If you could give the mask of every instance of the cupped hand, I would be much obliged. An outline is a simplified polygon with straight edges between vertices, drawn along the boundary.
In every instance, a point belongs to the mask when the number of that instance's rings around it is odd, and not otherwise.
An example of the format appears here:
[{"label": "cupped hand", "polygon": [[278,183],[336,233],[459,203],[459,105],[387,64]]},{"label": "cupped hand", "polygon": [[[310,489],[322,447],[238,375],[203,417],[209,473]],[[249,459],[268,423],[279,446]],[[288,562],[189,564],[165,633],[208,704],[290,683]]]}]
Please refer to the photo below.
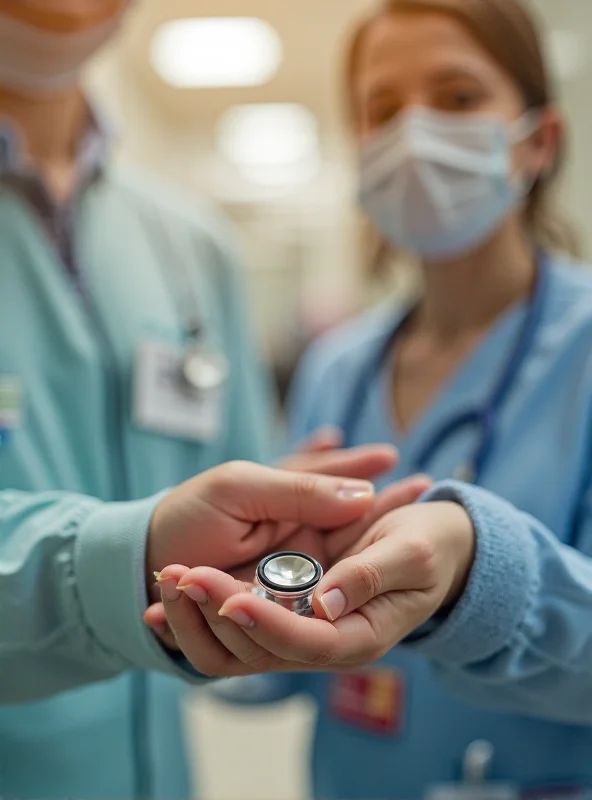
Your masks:
[{"label": "cupped hand", "polygon": [[[403,615],[411,630],[422,622],[421,613],[431,616],[430,603],[436,604],[437,587],[429,584],[430,559],[417,524],[402,519],[409,512],[429,506],[412,506],[388,515],[391,509],[414,502],[426,485],[426,478],[412,478],[390,488],[378,498],[374,509],[363,520],[325,537],[333,560],[346,556],[323,579],[315,596],[316,620],[303,619],[248,592],[255,565],[246,572],[232,576],[205,568],[190,571],[185,567],[172,567],[162,572],[164,606],[153,606],[146,614],[146,622],[157,629],[167,619],[174,634],[165,639],[166,644],[180,647],[198,670],[206,674],[235,675],[249,674],[255,668],[248,654],[255,653],[267,666],[264,671],[315,668],[325,659],[328,666],[349,666],[379,657],[374,648],[391,647],[396,643],[400,625],[396,624],[397,607],[384,621],[385,599],[390,600],[393,593],[401,594],[401,603],[405,606],[404,585],[393,591],[386,583],[378,593],[378,583],[368,580],[375,554],[396,565],[397,574],[402,574],[412,588],[406,590],[411,597],[418,591],[418,608]],[[349,611],[354,611],[361,596],[358,590],[360,579],[365,587],[374,587],[377,595],[366,599],[363,608],[333,625],[324,619],[333,616],[335,605],[329,602],[341,588],[335,581],[345,576],[345,590],[351,598]],[[376,624],[382,623],[381,637],[374,642],[368,640],[374,626],[363,623],[367,612],[377,615]],[[377,554],[371,549],[387,538],[392,540]],[[335,640],[335,631],[343,634],[342,640]],[[368,657],[369,645],[373,644],[372,657]],[[326,654],[330,652],[335,654],[331,661]],[[426,596],[422,599],[420,587]]]}]

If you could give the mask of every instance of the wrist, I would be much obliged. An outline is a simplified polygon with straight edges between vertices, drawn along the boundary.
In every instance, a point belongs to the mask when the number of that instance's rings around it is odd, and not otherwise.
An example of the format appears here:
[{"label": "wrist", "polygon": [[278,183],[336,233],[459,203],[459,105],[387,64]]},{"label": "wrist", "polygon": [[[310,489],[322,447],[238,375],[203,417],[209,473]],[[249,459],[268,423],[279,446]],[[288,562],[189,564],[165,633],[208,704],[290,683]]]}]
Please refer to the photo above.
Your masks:
[{"label": "wrist", "polygon": [[154,601],[160,599],[160,591],[155,586],[155,577],[154,573],[162,571],[169,563],[164,563],[162,549],[159,545],[161,537],[158,532],[162,526],[162,522],[163,508],[166,504],[166,500],[171,490],[167,490],[159,495],[148,525],[144,567],[146,587],[148,597]]},{"label": "wrist", "polygon": [[453,608],[465,592],[475,559],[476,551],[476,534],[472,519],[463,506],[454,502],[446,502],[447,512],[449,516],[448,524],[450,533],[450,543],[453,563],[454,565],[450,587],[441,608],[449,610]]}]

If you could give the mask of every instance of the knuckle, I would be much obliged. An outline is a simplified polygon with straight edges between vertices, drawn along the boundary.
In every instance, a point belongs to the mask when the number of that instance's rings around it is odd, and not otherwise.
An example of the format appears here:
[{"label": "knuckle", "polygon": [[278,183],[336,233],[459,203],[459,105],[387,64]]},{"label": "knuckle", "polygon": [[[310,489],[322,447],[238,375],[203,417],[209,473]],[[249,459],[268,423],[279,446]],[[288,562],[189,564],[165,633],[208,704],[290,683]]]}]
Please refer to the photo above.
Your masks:
[{"label": "knuckle", "polygon": [[307,663],[312,666],[318,668],[329,667],[335,662],[336,658],[334,651],[328,650],[310,656],[307,660]]},{"label": "knuckle", "polygon": [[240,661],[251,669],[254,673],[264,673],[269,671],[272,665],[273,657],[270,653],[263,651],[259,646],[254,646],[248,648],[241,653],[240,657]]},{"label": "knuckle", "polygon": [[415,537],[408,545],[408,552],[410,561],[415,568],[430,570],[436,557],[435,547],[433,542],[426,537]]},{"label": "knuckle", "polygon": [[300,500],[308,500],[316,494],[318,483],[317,477],[312,474],[308,473],[297,476],[295,487],[295,491]]},{"label": "knuckle", "polygon": [[365,561],[356,565],[356,577],[359,584],[365,597],[376,597],[382,593],[384,585],[384,575],[380,566],[376,563],[372,561]]},{"label": "knuckle", "polygon": [[233,487],[237,484],[244,483],[247,479],[249,471],[249,466],[246,462],[237,460],[229,462],[218,467],[211,473],[211,485],[214,490],[226,490],[229,486]]}]

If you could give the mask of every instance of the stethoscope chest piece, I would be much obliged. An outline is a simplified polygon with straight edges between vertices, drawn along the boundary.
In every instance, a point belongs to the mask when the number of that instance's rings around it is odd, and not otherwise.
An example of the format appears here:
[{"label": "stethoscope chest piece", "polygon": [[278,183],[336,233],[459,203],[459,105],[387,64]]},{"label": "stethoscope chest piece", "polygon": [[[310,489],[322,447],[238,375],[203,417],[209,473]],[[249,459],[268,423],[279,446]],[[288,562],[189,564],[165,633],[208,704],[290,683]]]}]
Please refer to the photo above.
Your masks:
[{"label": "stethoscope chest piece", "polygon": [[277,553],[267,557],[259,563],[255,576],[256,584],[253,592],[301,616],[313,616],[312,599],[313,594],[323,574],[322,566],[313,558],[303,553],[290,551]]},{"label": "stethoscope chest piece", "polygon": [[189,346],[185,354],[182,366],[183,379],[191,392],[198,394],[211,392],[221,388],[227,380],[229,375],[229,363],[223,354],[215,351],[203,344],[196,342]]}]

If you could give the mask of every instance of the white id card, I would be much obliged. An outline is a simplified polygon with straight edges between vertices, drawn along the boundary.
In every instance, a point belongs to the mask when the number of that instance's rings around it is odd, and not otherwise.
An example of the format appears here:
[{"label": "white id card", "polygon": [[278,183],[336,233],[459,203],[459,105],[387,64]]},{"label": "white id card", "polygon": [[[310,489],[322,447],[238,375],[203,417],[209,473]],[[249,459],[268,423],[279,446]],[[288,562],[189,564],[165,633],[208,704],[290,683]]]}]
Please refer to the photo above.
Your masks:
[{"label": "white id card", "polygon": [[133,397],[133,421],[137,426],[155,433],[202,443],[212,442],[222,433],[224,393],[222,387],[195,394],[184,381],[182,373],[184,350],[156,341],[143,341],[138,351],[134,378]]},{"label": "white id card", "polygon": [[22,388],[20,379],[14,376],[4,375],[0,374],[0,431],[13,431],[21,427],[22,421]]},{"label": "white id card", "polygon": [[519,800],[520,796],[519,792],[511,786],[493,782],[475,786],[459,784],[457,785],[451,784],[435,787],[427,792],[424,800]]}]

